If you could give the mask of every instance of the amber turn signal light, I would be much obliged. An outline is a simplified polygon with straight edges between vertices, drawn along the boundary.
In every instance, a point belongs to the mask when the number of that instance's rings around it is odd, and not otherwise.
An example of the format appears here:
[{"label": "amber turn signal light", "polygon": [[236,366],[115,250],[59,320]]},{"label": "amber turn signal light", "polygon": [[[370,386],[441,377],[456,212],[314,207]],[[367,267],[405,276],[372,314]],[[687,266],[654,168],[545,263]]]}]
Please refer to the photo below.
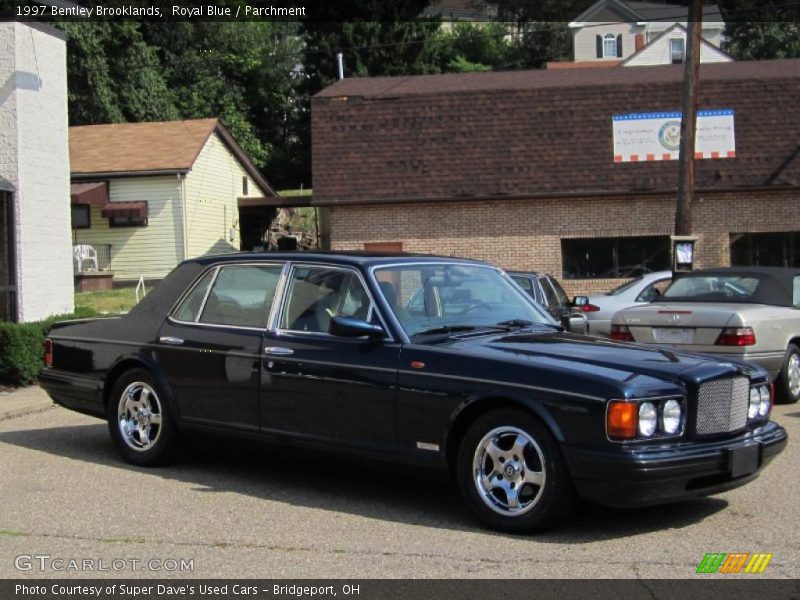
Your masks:
[{"label": "amber turn signal light", "polygon": [[633,402],[615,401],[609,403],[607,414],[607,429],[609,437],[616,439],[633,439],[636,437],[638,421],[638,403]]}]

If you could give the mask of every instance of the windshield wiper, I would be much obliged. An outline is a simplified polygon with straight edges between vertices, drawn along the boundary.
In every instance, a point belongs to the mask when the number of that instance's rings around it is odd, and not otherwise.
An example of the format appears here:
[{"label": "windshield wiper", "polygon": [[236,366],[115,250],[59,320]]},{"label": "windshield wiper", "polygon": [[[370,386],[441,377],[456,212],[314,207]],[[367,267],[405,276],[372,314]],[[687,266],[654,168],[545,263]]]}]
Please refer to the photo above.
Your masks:
[{"label": "windshield wiper", "polygon": [[498,326],[504,327],[510,330],[520,328],[527,327],[535,324],[531,321],[523,319],[510,319],[496,323],[497,327]]},{"label": "windshield wiper", "polygon": [[450,326],[442,326],[429,329],[414,333],[411,337],[416,337],[441,334],[446,334],[471,331],[477,328],[475,326],[459,325],[454,325]]}]

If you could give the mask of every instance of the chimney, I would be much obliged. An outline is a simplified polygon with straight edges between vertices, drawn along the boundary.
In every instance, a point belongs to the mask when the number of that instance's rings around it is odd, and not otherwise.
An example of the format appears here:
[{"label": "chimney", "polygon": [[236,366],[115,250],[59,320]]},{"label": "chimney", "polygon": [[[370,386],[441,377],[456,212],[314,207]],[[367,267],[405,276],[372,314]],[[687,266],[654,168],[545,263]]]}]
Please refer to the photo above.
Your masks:
[{"label": "chimney", "polygon": [[644,34],[642,33],[637,33],[635,36],[635,51],[637,52],[642,49],[645,45]]}]

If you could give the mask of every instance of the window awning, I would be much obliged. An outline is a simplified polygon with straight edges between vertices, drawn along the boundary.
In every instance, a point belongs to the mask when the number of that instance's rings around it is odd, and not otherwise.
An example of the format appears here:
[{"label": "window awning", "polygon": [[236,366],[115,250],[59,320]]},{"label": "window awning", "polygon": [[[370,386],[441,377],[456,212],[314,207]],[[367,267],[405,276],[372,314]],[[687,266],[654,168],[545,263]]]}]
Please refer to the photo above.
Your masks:
[{"label": "window awning", "polygon": [[117,217],[144,218],[148,217],[148,207],[147,202],[141,201],[135,202],[110,202],[101,208],[101,216],[105,218]]},{"label": "window awning", "polygon": [[94,207],[103,208],[109,201],[107,184],[104,182],[93,182],[89,183],[78,183],[70,185],[71,204],[87,204]]}]

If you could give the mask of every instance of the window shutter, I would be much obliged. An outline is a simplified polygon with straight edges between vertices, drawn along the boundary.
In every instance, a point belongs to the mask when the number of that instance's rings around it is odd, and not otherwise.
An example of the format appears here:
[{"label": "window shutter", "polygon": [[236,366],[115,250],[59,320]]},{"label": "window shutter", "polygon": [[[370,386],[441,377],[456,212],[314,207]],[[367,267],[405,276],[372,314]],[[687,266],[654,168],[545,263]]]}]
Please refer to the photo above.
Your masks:
[{"label": "window shutter", "polygon": [[617,35],[617,57],[620,58],[623,56],[622,38],[622,34]]},{"label": "window shutter", "polygon": [[603,58],[603,39],[600,35],[596,35],[596,54],[597,58]]}]

